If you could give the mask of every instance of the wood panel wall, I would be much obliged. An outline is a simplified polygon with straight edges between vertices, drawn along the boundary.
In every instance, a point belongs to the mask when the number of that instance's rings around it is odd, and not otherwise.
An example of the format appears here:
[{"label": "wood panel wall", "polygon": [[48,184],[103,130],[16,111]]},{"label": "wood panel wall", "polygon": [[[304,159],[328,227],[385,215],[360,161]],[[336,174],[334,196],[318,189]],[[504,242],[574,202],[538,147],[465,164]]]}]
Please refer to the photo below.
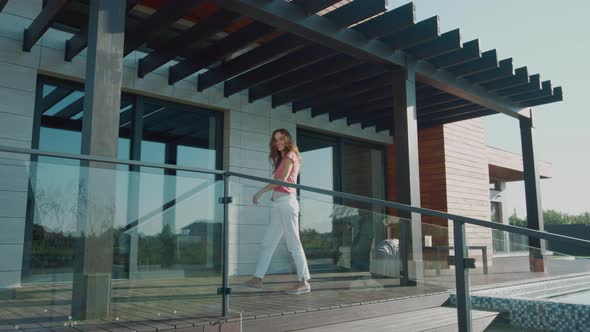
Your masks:
[{"label": "wood panel wall", "polygon": [[[490,204],[488,156],[485,141],[485,136],[483,119],[479,118],[450,124],[444,126],[445,163],[447,192],[447,208],[449,213],[486,220],[491,220]],[[466,225],[468,245],[484,245],[488,247],[488,254],[492,255],[492,233],[491,229],[476,226]],[[450,223],[449,235],[450,243],[453,244],[452,225]],[[479,256],[480,252],[475,251],[469,256]]]},{"label": "wood panel wall", "polygon": [[[420,129],[418,133],[419,162],[421,203],[422,207],[490,221],[489,175],[487,149],[485,142],[483,119],[474,119],[436,127]],[[422,231],[423,235],[433,234],[433,245],[453,245],[452,224],[445,219],[423,216],[422,221],[426,224],[433,224],[439,226],[435,227],[425,225]],[[486,245],[488,249],[488,255],[492,255],[492,234],[490,229],[467,225],[468,245]],[[397,201],[396,186],[395,141],[387,150],[388,200]],[[470,255],[478,257],[479,252],[473,251]],[[425,261],[431,255],[425,252]],[[442,230],[438,227],[447,227],[447,231]],[[395,216],[397,211],[389,211]]]}]

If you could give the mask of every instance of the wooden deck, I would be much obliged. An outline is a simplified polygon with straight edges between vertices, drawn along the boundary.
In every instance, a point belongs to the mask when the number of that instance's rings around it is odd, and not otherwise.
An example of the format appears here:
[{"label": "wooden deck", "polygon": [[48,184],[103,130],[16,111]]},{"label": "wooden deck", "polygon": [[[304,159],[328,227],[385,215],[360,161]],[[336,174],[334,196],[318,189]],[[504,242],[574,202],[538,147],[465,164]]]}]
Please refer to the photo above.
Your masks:
[{"label": "wooden deck", "polygon": [[[442,306],[448,297],[445,293],[384,302],[336,309],[325,312],[321,311],[243,321],[243,331],[271,332],[284,331],[318,332],[323,331],[329,332],[334,331],[342,332],[363,331],[457,331],[457,315],[455,309]],[[498,314],[493,312],[482,312],[472,311],[473,331],[483,331]]]},{"label": "wooden deck", "polygon": [[[457,331],[458,327],[456,310],[453,308],[438,307],[430,308],[373,318],[361,319],[350,322],[334,324],[307,329],[294,330],[304,332],[327,332],[364,331],[381,332],[390,331],[394,328],[399,331],[435,331],[439,332],[448,331]],[[493,312],[475,311],[472,311],[472,320],[475,326],[474,331],[484,330],[476,328],[479,326],[485,327],[495,319],[498,313]]]},{"label": "wooden deck", "polygon": [[[275,275],[266,277],[264,292],[240,291],[236,286],[229,300],[233,318],[221,317],[221,297],[216,293],[221,279],[200,277],[176,279],[135,281],[119,280],[113,282],[111,314],[109,320],[91,321],[74,321],[71,316],[71,283],[52,283],[28,285],[0,293],[0,331],[158,331],[175,329],[197,331],[212,329],[219,330],[219,323],[236,323],[238,315],[242,315],[245,321],[259,321],[279,317],[288,319],[301,314],[321,312],[323,317],[339,317],[338,310],[359,310],[368,305],[399,303],[398,301],[415,300],[423,305],[407,307],[416,310],[429,309],[427,297],[438,296],[443,299],[438,306],[448,298],[449,291],[454,287],[454,274],[447,269],[439,277],[429,270],[423,283],[416,287],[401,287],[397,278],[371,278],[368,273],[325,273],[312,275],[312,293],[300,296],[287,295],[282,291],[293,284],[294,276],[286,275]],[[492,268],[487,276],[477,270],[473,271],[471,279],[473,287],[544,276],[524,271],[505,271]],[[243,282],[245,277],[232,278],[233,285]],[[400,319],[406,316],[399,316],[395,319]]]}]

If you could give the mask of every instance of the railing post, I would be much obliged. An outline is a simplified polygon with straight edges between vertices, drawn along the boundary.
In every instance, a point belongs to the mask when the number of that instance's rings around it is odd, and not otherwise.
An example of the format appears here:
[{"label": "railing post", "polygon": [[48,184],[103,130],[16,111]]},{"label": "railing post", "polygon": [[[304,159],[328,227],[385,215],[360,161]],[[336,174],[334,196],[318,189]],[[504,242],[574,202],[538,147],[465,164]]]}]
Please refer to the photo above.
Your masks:
[{"label": "railing post", "polygon": [[229,273],[228,269],[229,259],[229,220],[228,216],[229,206],[231,199],[229,196],[229,177],[228,173],[223,173],[223,196],[221,200],[223,203],[223,223],[222,227],[223,231],[222,246],[222,257],[223,261],[222,272],[222,287],[221,291],[222,295],[222,316],[225,317],[229,314],[229,296],[230,292],[229,283]]},{"label": "railing post", "polygon": [[465,225],[463,222],[453,221],[454,247],[454,251],[456,283],[456,300],[459,332],[470,332],[472,323],[471,316],[471,305],[469,291],[469,272],[466,265],[467,249],[465,231]]},{"label": "railing post", "polygon": [[401,265],[400,278],[400,286],[408,286],[415,285],[410,281],[409,266],[409,261],[410,259],[409,254],[411,242],[410,243],[411,234],[410,236],[411,228],[410,221],[405,219],[400,219],[400,240],[399,245]]}]

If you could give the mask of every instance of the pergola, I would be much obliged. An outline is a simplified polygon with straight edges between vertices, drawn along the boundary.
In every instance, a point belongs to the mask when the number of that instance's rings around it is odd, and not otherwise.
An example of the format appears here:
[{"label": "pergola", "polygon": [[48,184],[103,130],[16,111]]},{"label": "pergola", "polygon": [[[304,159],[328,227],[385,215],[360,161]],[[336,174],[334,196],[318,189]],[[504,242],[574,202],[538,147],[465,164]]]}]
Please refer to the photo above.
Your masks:
[{"label": "pergola", "polygon": [[[327,114],[330,121],[345,118],[348,124],[360,123],[362,127],[375,126],[378,132],[389,130],[395,140],[398,202],[420,207],[418,165],[418,129],[501,113],[520,121],[529,228],[542,229],[542,214],[539,191],[539,179],[533,146],[534,127],[530,116],[523,111],[528,108],[562,100],[562,89],[528,72],[527,67],[514,68],[512,58],[499,59],[496,50],[481,51],[478,39],[462,42],[459,28],[441,34],[437,16],[416,23],[414,5],[410,3],[388,11],[384,0],[132,0],[122,1],[100,0],[45,0],[43,9],[24,32],[23,50],[30,51],[50,26],[75,33],[65,44],[65,60],[70,61],[88,46],[83,124],[83,153],[114,157],[117,135],[122,58],[137,49],[146,53],[139,61],[137,76],[142,77],[165,65],[169,66],[168,77],[169,85],[197,74],[196,92],[222,85],[225,97],[247,91],[250,103],[263,98],[271,98],[273,107],[288,105],[296,112],[310,109],[312,117]],[[419,226],[407,231],[412,238],[414,259],[421,256],[421,236]],[[540,240],[531,239],[530,245],[540,249]],[[419,223],[420,216],[402,215]]]},{"label": "pergola", "polygon": [[[202,91],[223,82],[225,97],[247,90],[250,102],[271,96],[273,108],[290,103],[294,112],[310,109],[313,116],[329,113],[330,120],[346,118],[348,124],[361,123],[362,127],[376,126],[377,131],[394,130],[393,112],[394,98],[392,72],[410,71],[409,80],[415,82],[415,102],[418,127],[427,127],[499,113],[522,119],[520,111],[526,108],[563,100],[561,87],[552,87],[551,81],[541,81],[539,74],[529,75],[527,67],[513,68],[512,58],[499,59],[496,50],[481,51],[478,39],[462,43],[460,29],[440,33],[438,16],[417,22],[415,18],[415,9],[412,3],[387,11],[384,0],[299,0],[287,1],[181,0],[174,1],[152,0],[126,0],[124,56],[136,50],[148,52],[139,62],[138,76],[142,77],[169,63],[169,85],[198,73],[197,91]],[[26,31],[23,48],[29,51],[50,26],[76,33],[66,42],[65,59],[70,61],[88,46],[89,0],[45,0],[43,10]]]}]

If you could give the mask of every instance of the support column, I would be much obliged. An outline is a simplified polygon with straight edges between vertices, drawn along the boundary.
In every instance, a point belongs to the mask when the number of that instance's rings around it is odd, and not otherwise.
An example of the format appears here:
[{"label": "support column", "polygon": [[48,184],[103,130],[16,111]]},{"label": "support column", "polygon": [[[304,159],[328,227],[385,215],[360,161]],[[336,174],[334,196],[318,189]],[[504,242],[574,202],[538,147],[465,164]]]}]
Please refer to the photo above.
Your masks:
[{"label": "support column", "polygon": [[[534,149],[534,128],[531,114],[531,118],[520,118],[520,125],[523,163],[526,201],[527,219],[527,228],[544,231],[543,212],[541,203],[540,184],[540,179],[537,160]],[[544,268],[542,252],[545,248],[545,243],[537,238],[529,237],[529,244],[530,272],[543,272]]]},{"label": "support column", "polygon": [[[82,162],[80,174],[77,232],[78,243],[75,260],[71,310],[74,319],[108,319],[110,311],[114,232],[116,165],[93,162]],[[87,58],[81,153],[83,154],[116,158],[119,127],[119,114],[122,77],[125,16],[125,1],[93,0],[90,4],[88,30],[88,53]]]},{"label": "support column", "polygon": [[[420,206],[420,189],[418,143],[418,133],[416,109],[415,76],[415,63],[399,71],[393,72],[394,124],[394,138],[396,169],[397,195],[398,202],[414,206]],[[421,231],[421,214],[399,211],[399,216],[412,221],[402,222],[400,234],[400,252],[402,259],[402,284],[411,285],[423,280],[422,238]]]}]

